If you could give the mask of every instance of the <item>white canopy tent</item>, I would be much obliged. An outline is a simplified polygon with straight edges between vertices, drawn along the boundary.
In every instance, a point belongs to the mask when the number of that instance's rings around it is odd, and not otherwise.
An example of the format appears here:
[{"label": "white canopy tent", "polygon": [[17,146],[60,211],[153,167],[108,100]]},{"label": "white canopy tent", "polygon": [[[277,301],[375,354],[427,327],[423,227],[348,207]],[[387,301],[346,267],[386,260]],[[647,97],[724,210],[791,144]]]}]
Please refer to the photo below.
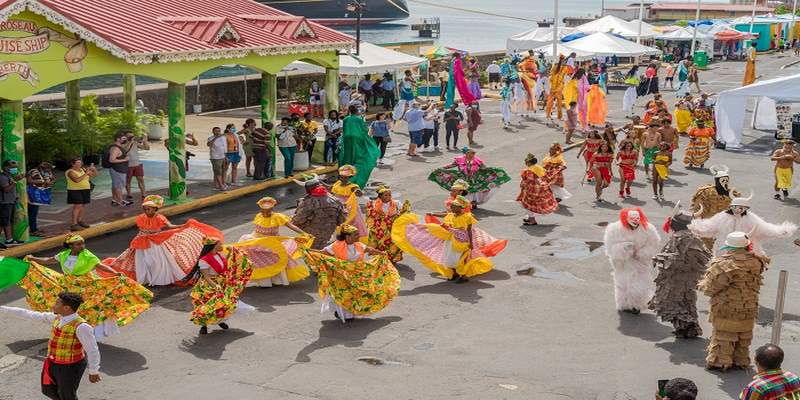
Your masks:
[{"label": "white canopy tent", "polygon": [[595,53],[576,49],[570,46],[571,43],[557,43],[557,50],[558,54],[554,55],[552,53],[553,48],[552,43],[541,46],[532,50],[536,53],[542,53],[547,58],[551,60],[557,59],[559,55],[567,56],[572,53],[576,53],[576,59],[580,61],[592,59],[595,55]]},{"label": "white canopy tent", "polygon": [[645,55],[658,55],[662,53],[659,49],[639,44],[608,33],[598,32],[582,38],[569,42],[566,47],[573,49],[576,53],[581,52],[589,54],[593,56],[608,57],[615,55],[619,57],[633,57]]},{"label": "white canopy tent", "polygon": [[[575,29],[588,34],[597,33],[607,33],[612,32],[622,36],[628,39],[635,39],[639,34],[639,20],[629,21],[610,15],[603,17],[579,26]],[[648,39],[655,37],[659,34],[654,28],[654,26],[642,21],[642,27],[641,38]]]},{"label": "white canopy tent", "polygon": [[[672,41],[689,41],[693,40],[694,36],[694,28],[685,27],[654,37],[659,40]],[[696,39],[699,41],[704,41],[713,40],[713,36],[705,33],[698,29]]]},{"label": "white canopy tent", "polygon": [[[507,39],[507,54],[511,54],[516,51],[525,51],[537,48],[553,41],[553,27],[537,27],[530,30],[514,35]],[[558,29],[558,39],[575,32],[576,28],[560,27]]]},{"label": "white canopy tent", "polygon": [[[342,75],[355,75],[362,76],[368,74],[377,74],[415,67],[428,62],[425,58],[413,56],[369,43],[365,42],[361,42],[360,47],[360,55],[348,54],[343,54],[339,56],[340,65],[339,70]],[[303,62],[298,61],[290,64],[283,71],[297,71],[303,73],[325,73],[325,68]]]},{"label": "white canopy tent", "polygon": [[768,120],[771,114],[762,108],[775,103],[788,102],[800,102],[800,93],[797,89],[800,85],[800,74],[783,77],[763,81],[739,88],[722,91],[719,95],[715,106],[716,116],[716,126],[718,140],[725,142],[727,146],[735,148],[740,146],[744,121],[746,104],[749,97],[759,97],[756,109],[761,109],[762,113],[757,112],[753,119],[755,126],[769,127],[774,124]]}]

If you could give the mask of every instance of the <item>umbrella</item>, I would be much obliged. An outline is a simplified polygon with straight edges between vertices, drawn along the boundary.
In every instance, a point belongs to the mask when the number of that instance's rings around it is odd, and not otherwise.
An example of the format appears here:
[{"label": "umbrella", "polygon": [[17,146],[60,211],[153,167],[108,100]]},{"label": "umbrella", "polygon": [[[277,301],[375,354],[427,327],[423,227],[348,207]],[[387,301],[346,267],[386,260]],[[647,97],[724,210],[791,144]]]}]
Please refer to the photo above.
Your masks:
[{"label": "umbrella", "polygon": [[734,30],[728,29],[716,33],[714,36],[716,40],[721,41],[732,41],[750,39],[754,38],[755,36],[749,33],[742,32]]},{"label": "umbrella", "polygon": [[466,51],[444,46],[434,46],[424,52],[423,56],[430,59],[435,59],[447,57],[451,56],[454,53],[459,53],[466,56],[467,52]]}]

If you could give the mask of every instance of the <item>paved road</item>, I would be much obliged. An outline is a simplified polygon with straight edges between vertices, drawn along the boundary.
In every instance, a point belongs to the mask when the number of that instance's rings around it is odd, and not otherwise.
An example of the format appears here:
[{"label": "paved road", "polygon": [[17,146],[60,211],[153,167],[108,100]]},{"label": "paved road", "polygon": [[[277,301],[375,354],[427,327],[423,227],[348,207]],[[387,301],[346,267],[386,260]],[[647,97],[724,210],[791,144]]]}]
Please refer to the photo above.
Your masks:
[{"label": "paved road", "polygon": [[[642,181],[633,187],[636,198],[595,205],[592,188],[578,184],[581,168],[572,151],[568,154],[567,187],[574,195],[556,214],[541,218],[539,227],[522,227],[522,211],[515,201],[517,182],[508,183],[478,215],[482,228],[511,242],[506,251],[496,258],[497,269],[464,285],[454,285],[434,277],[412,259],[399,266],[403,279],[401,294],[391,306],[376,316],[344,325],[320,313],[315,281],[308,280],[287,288],[247,289],[242,300],[257,307],[258,312],[233,317],[230,332],[214,331],[200,338],[188,318],[190,303],[186,289],[158,289],[153,308],[102,347],[104,382],[94,385],[85,382],[80,392],[85,399],[138,399],[143,397],[217,399],[224,396],[242,399],[270,398],[277,399],[582,399],[651,399],[658,379],[682,376],[697,381],[704,399],[732,398],[748,381],[750,372],[711,373],[702,369],[707,338],[676,342],[667,326],[646,312],[638,316],[620,315],[614,309],[610,268],[600,246],[604,224],[615,219],[622,206],[641,206],[658,225],[679,199],[686,205],[696,187],[712,180],[706,171],[688,171],[677,163],[665,192],[667,201],[661,204],[650,199],[650,190]],[[35,399],[47,327],[0,315],[0,378],[0,399]],[[749,131],[744,149],[737,152],[714,151],[711,162],[731,165],[734,185],[743,191],[756,190],[755,212],[769,220],[798,219],[798,201],[777,202],[771,199],[771,166],[765,157],[772,146],[771,136]],[[479,154],[490,164],[517,173],[527,152],[542,155],[551,141],[560,139],[558,132],[530,120],[512,131],[499,130],[498,103],[485,102],[486,121],[477,139],[484,146]],[[769,340],[778,269],[789,269],[790,275],[783,340],[789,369],[799,369],[800,291],[792,256],[798,252],[790,242],[767,243],[773,262],[762,291],[762,305],[754,345]],[[441,209],[445,194],[425,179],[430,170],[448,161],[452,154],[431,154],[413,162],[398,156],[396,165],[376,172],[372,179],[389,183],[420,212]],[[196,212],[189,216],[224,229],[229,241],[248,231],[257,195]],[[741,63],[718,64],[700,76],[714,92],[739,85],[743,67]],[[89,247],[103,257],[121,253],[135,232],[126,231],[89,241]],[[759,73],[769,77],[789,73],[777,69],[791,58],[762,57]],[[284,187],[277,192],[283,210],[292,205],[300,187]],[[0,304],[24,305],[23,294],[17,289],[0,294]],[[621,92],[611,93],[612,120],[620,121]],[[518,275],[516,271],[536,267],[535,276]],[[706,318],[708,303],[700,299],[701,318]]]}]

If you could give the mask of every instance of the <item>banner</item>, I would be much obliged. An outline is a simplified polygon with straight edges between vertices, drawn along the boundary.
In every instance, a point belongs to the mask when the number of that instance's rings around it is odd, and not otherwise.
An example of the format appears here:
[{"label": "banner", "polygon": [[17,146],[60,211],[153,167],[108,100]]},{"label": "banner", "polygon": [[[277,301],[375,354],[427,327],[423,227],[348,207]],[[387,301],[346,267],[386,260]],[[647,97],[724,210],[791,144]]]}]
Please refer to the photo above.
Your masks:
[{"label": "banner", "polygon": [[27,82],[32,86],[36,87],[38,83],[39,79],[38,75],[32,70],[29,63],[25,62],[19,62],[15,61],[13,62],[8,62],[0,63],[0,81],[4,81],[10,76],[15,74],[19,76],[20,80]]}]

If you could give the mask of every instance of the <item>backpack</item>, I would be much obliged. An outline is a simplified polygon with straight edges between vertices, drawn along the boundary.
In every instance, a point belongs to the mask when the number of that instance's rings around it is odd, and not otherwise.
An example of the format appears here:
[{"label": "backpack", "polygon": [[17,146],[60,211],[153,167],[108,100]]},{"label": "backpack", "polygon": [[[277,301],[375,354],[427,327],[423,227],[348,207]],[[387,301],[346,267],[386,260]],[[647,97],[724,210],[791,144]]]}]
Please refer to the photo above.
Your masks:
[{"label": "backpack", "polygon": [[110,152],[112,147],[116,147],[120,149],[120,151],[123,151],[122,147],[119,146],[115,144],[114,144],[107,146],[103,152],[101,160],[101,166],[104,168],[111,168],[112,164],[110,160]]}]

